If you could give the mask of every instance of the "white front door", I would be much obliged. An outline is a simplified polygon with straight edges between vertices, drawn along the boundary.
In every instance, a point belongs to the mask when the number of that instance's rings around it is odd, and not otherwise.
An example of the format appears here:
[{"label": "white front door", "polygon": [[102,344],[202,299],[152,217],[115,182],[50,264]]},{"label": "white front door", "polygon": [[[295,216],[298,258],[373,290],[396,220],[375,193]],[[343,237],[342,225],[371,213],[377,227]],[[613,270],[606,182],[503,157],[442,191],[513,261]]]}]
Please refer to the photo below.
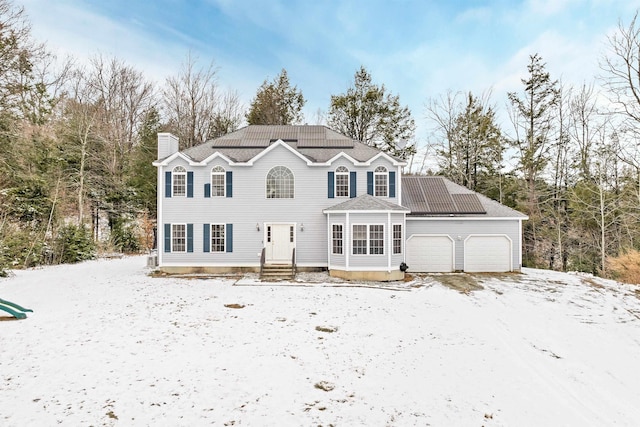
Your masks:
[{"label": "white front door", "polygon": [[265,255],[265,262],[270,263],[290,263],[292,259],[292,252],[295,246],[295,224],[266,224]]}]

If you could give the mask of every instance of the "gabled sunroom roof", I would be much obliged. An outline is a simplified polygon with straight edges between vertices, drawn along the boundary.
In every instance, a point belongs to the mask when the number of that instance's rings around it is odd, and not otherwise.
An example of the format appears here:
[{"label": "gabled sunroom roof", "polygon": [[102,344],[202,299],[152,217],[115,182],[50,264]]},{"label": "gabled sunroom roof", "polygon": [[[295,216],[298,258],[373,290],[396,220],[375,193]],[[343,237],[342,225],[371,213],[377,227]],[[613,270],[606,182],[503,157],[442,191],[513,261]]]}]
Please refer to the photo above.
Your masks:
[{"label": "gabled sunroom roof", "polygon": [[323,213],[354,212],[366,212],[375,211],[379,212],[384,211],[399,212],[397,213],[403,212],[407,213],[411,211],[404,207],[386,200],[372,196],[368,194],[365,194],[338,204],[323,210]]}]

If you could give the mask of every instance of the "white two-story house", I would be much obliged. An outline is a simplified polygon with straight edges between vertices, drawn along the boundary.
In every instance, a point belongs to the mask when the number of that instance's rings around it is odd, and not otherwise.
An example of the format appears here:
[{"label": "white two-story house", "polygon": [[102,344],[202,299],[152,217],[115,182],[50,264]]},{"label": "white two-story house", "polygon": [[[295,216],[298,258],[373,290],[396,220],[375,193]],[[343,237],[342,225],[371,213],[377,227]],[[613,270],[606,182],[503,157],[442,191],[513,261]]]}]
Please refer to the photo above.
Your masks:
[{"label": "white two-story house", "polygon": [[158,267],[165,272],[207,272],[260,271],[271,266],[310,270],[325,269],[335,276],[351,279],[396,280],[403,278],[407,263],[410,271],[519,271],[521,264],[521,225],[524,215],[439,177],[402,177],[404,162],[322,126],[251,126],[180,152],[177,138],[167,133],[158,134],[158,160],[153,163],[158,169]]}]

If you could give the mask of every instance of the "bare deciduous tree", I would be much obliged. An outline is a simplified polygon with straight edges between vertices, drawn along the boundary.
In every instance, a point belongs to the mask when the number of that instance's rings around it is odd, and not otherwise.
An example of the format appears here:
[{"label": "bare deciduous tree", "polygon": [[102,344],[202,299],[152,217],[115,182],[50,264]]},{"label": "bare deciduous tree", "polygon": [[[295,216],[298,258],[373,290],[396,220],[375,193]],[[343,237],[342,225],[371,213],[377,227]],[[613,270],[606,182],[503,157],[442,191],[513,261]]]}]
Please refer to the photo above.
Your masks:
[{"label": "bare deciduous tree", "polygon": [[162,92],[163,98],[164,113],[168,127],[175,135],[179,137],[181,149],[187,148],[204,141],[210,137],[210,132],[216,128],[213,122],[214,114],[218,104],[217,68],[213,62],[203,68],[198,68],[197,59],[189,53],[179,73],[167,78]]}]

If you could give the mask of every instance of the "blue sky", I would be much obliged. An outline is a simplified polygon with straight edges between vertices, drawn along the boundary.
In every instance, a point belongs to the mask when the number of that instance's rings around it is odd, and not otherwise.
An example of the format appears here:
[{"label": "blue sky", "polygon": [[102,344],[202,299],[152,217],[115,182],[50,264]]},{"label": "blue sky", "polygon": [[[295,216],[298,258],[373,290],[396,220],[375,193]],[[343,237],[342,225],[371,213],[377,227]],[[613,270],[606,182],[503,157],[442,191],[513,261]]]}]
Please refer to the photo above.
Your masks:
[{"label": "blue sky", "polygon": [[552,77],[574,86],[592,82],[599,71],[598,61],[606,51],[608,37],[617,27],[619,20],[627,24],[640,6],[640,0],[439,0],[325,0],[303,1],[267,0],[109,0],[13,0],[26,8],[36,37],[62,56],[68,52],[82,61],[97,53],[116,56],[160,83],[169,75],[176,72],[190,50],[205,65],[215,60],[221,86],[237,90],[247,106],[264,79],[273,79],[283,67],[288,71],[291,83],[298,86],[307,100],[305,114],[310,124],[317,109],[328,110],[330,95],[344,93],[352,81],[356,70],[363,65],[369,70],[375,83],[385,85],[390,92],[399,95],[401,103],[409,106],[418,125],[418,140],[426,139],[425,102],[449,90],[471,91],[478,95],[491,89],[493,103],[504,111],[507,91],[520,91],[529,55],[540,53]]}]

